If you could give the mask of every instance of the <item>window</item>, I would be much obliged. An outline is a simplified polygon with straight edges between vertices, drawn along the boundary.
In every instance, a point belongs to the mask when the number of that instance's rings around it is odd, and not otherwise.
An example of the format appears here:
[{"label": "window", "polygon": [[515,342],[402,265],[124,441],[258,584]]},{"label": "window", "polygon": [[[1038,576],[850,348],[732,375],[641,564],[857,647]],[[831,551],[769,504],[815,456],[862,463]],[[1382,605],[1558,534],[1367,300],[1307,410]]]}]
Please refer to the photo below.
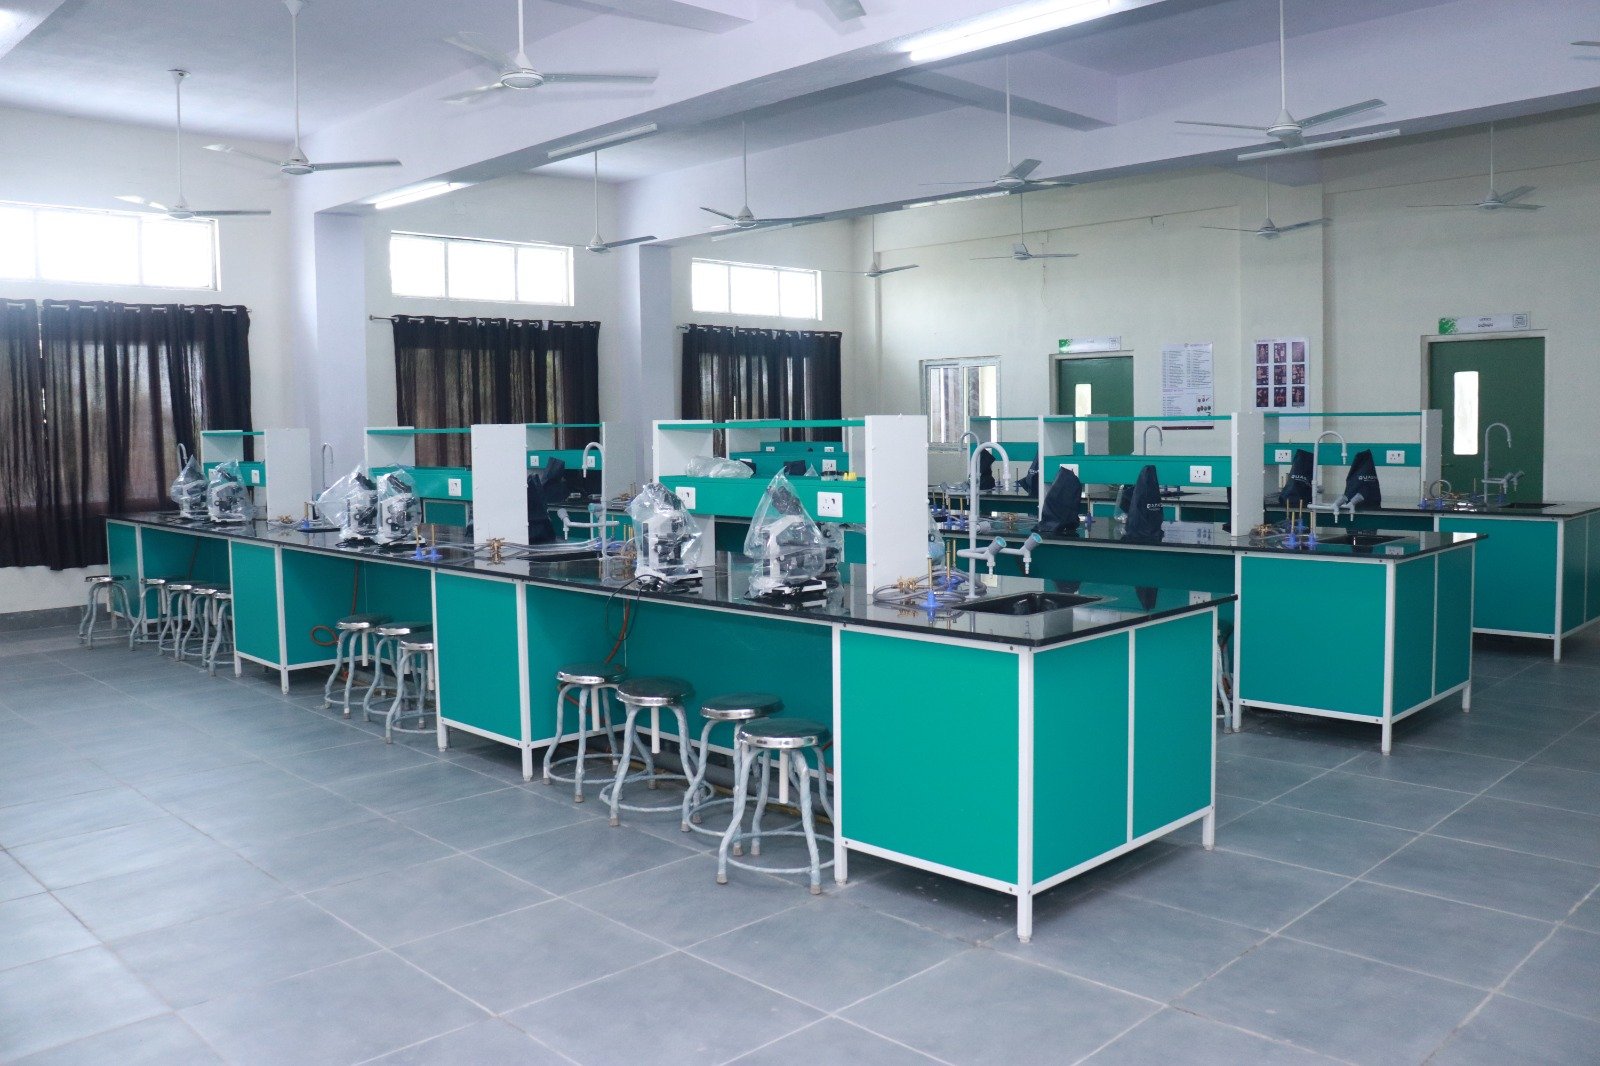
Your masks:
[{"label": "window", "polygon": [[998,361],[994,359],[975,360],[924,361],[924,407],[929,419],[929,442],[931,446],[955,447],[974,417],[998,417]]},{"label": "window", "polygon": [[1455,455],[1477,455],[1479,448],[1479,371],[1459,371],[1454,373],[1453,445],[1452,450]]},{"label": "window", "polygon": [[691,266],[691,306],[693,312],[820,320],[820,271],[695,259]]},{"label": "window", "polygon": [[0,278],[21,280],[168,288],[216,290],[219,286],[216,223],[210,219],[175,220],[159,215],[52,207],[0,202]]},{"label": "window", "polygon": [[442,299],[569,306],[574,305],[573,250],[569,246],[459,238],[396,232],[390,235],[391,292],[397,296]]}]

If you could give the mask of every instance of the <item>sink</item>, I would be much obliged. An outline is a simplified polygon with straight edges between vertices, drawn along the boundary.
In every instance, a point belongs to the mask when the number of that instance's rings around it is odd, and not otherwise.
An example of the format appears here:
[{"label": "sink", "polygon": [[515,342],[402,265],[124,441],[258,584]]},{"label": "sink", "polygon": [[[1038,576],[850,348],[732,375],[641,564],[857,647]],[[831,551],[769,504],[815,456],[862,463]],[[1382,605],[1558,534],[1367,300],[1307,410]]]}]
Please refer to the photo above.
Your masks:
[{"label": "sink", "polygon": [[1355,549],[1369,548],[1382,544],[1398,541],[1412,539],[1404,536],[1372,533],[1355,532],[1317,538],[1320,543],[1334,545],[1347,545]]},{"label": "sink", "polygon": [[980,602],[963,605],[960,609],[965,611],[1010,616],[1026,616],[1067,609],[1101,601],[1103,597],[1079,595],[1075,594],[1034,592],[988,599]]}]

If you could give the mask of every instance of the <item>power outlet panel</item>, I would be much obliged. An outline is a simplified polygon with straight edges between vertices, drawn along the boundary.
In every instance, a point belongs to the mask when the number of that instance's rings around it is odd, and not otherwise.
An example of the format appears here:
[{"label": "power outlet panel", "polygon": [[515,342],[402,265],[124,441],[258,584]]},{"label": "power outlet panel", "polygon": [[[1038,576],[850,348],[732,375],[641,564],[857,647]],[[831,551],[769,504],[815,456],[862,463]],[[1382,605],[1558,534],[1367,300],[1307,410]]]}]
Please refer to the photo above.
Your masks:
[{"label": "power outlet panel", "polygon": [[1212,484],[1212,467],[1208,465],[1191,465],[1189,469],[1189,481],[1193,484]]},{"label": "power outlet panel", "polygon": [[818,492],[817,497],[817,517],[844,518],[844,507],[843,494],[836,492]]},{"label": "power outlet panel", "polygon": [[598,457],[595,454],[591,453],[584,456],[582,465],[584,469],[595,469]]},{"label": "power outlet panel", "polygon": [[450,497],[461,497],[463,493],[463,480],[460,478],[448,478],[446,484],[447,488],[447,492]]},{"label": "power outlet panel", "polygon": [[837,460],[833,459],[823,459],[821,462],[821,468],[822,472],[836,472],[838,468]]},{"label": "power outlet panel", "polygon": [[541,461],[542,457],[536,453],[529,456],[529,464],[530,468],[539,468],[541,465]]},{"label": "power outlet panel", "polygon": [[250,482],[254,485],[259,485],[261,482],[261,474],[259,470],[255,469],[250,469]]},{"label": "power outlet panel", "polygon": [[685,509],[692,511],[696,508],[696,487],[688,486],[677,488],[675,491]]},{"label": "power outlet panel", "polygon": [[1402,464],[1406,461],[1405,450],[1394,449],[1386,451],[1386,462],[1391,465],[1397,465]]},{"label": "power outlet panel", "polygon": [[1286,448],[1277,448],[1274,452],[1274,463],[1285,464],[1292,462],[1292,449]]}]

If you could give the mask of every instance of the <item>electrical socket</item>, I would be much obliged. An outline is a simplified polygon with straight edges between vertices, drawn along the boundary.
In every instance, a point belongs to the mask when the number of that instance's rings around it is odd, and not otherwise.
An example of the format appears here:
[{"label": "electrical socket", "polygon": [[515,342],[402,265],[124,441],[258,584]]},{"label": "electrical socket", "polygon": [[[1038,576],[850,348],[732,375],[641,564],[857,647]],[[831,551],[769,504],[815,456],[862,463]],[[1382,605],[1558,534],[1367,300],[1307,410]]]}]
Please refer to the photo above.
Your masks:
[{"label": "electrical socket", "polygon": [[1292,462],[1292,449],[1284,448],[1277,448],[1274,452],[1274,463],[1285,464]]},{"label": "electrical socket", "polygon": [[842,493],[834,492],[818,492],[817,497],[817,517],[843,518],[844,514],[843,499]]},{"label": "electrical socket", "polygon": [[1386,451],[1386,462],[1390,465],[1399,465],[1404,463],[1406,459],[1404,450],[1400,449],[1391,449]]},{"label": "electrical socket", "polygon": [[539,468],[541,465],[541,456],[536,453],[529,455],[529,464],[530,468]]},{"label": "electrical socket", "polygon": [[591,470],[596,468],[597,460],[598,457],[591,452],[583,457],[583,468]]},{"label": "electrical socket", "polygon": [[696,489],[692,486],[685,486],[674,490],[685,509],[691,511],[695,510],[696,504]]},{"label": "electrical socket", "polygon": [[1208,465],[1191,465],[1189,469],[1189,481],[1194,484],[1210,484],[1212,480],[1212,467]]},{"label": "electrical socket", "polygon": [[460,478],[447,478],[447,494],[451,497],[461,497],[463,494],[463,480]]},{"label": "electrical socket", "polygon": [[836,472],[838,468],[837,460],[833,459],[822,459],[821,464],[822,472]]},{"label": "electrical socket", "polygon": [[261,472],[256,469],[250,469],[250,482],[254,485],[259,485],[261,482]]}]

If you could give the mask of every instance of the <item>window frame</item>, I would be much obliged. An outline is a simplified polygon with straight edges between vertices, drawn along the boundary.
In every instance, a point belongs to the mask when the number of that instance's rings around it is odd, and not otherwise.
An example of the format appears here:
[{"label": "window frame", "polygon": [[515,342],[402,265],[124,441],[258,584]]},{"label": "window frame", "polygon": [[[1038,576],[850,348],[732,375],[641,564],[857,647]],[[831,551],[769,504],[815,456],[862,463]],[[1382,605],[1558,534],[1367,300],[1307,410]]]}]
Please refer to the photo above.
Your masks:
[{"label": "window frame", "polygon": [[[105,289],[132,288],[179,292],[221,292],[220,231],[217,220],[209,218],[171,219],[163,214],[16,201],[0,199],[0,208],[23,209],[31,214],[33,270],[31,276],[0,278],[3,282],[21,284],[72,285]],[[96,281],[48,276],[41,272],[39,221],[44,214],[132,219],[136,224],[133,251],[138,279],[131,281]],[[211,284],[200,286],[159,284],[145,280],[147,227],[152,224],[203,226],[207,229],[206,247],[209,254],[208,272]]]},{"label": "window frame", "polygon": [[[386,250],[390,263],[389,295],[397,299],[443,301],[466,303],[512,304],[534,307],[575,307],[577,303],[575,268],[576,258],[573,246],[554,242],[532,241],[514,241],[402,230],[389,230]],[[512,250],[512,291],[515,295],[521,291],[520,273],[522,258],[517,251],[527,248],[562,252],[565,270],[566,302],[559,302],[513,299],[489,299],[450,295],[449,248],[451,244],[502,246]],[[408,294],[395,291],[392,265],[393,243],[396,238],[414,239],[438,242],[443,248],[444,294],[439,296]]]},{"label": "window frame", "polygon": [[[721,260],[704,257],[692,257],[690,263],[690,275],[689,284],[691,313],[698,315],[718,315],[735,318],[786,319],[793,321],[822,322],[824,317],[822,273],[820,269]],[[735,309],[734,305],[731,267],[771,272],[778,295],[778,312],[773,315]],[[703,309],[694,305],[694,273],[697,266],[703,264],[725,268],[728,275],[726,311]],[[781,280],[784,274],[806,275],[812,281],[814,296],[814,315],[792,315],[783,313]]]},{"label": "window frame", "polygon": [[[922,413],[929,419],[930,437],[928,445],[930,452],[956,452],[962,450],[959,432],[954,442],[936,442],[931,439],[933,425],[930,400],[930,371],[937,369],[949,369],[954,368],[967,371],[992,367],[994,371],[994,396],[995,410],[992,416],[983,417],[1001,418],[1001,358],[997,355],[978,357],[961,357],[926,359],[919,362]],[[966,417],[967,426],[962,428],[961,433],[970,428],[972,414],[968,413]]]}]

